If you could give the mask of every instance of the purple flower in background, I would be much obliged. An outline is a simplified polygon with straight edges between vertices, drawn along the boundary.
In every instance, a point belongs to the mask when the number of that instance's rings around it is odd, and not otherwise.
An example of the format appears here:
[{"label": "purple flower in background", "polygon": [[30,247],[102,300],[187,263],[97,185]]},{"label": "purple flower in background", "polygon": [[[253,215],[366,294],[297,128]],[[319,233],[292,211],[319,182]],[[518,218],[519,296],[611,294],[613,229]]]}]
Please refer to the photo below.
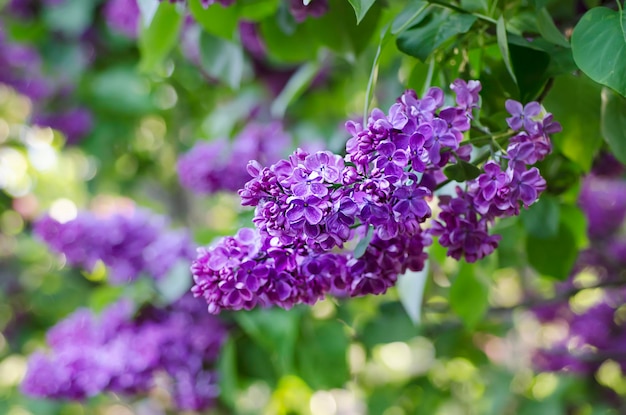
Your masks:
[{"label": "purple flower in background", "polygon": [[231,145],[225,138],[206,143],[200,142],[178,160],[177,169],[180,181],[184,187],[201,194],[210,194],[220,191],[235,191],[241,188],[250,177],[246,169],[247,163],[251,160],[256,160],[261,163],[270,163],[279,159],[290,141],[290,137],[283,131],[280,123],[275,122],[268,124],[251,123],[235,137]]},{"label": "purple flower in background", "polygon": [[104,15],[109,25],[116,31],[130,38],[137,38],[139,32],[141,16],[137,0],[107,0],[107,1],[104,7]]},{"label": "purple flower in background", "polygon": [[579,204],[588,219],[588,232],[589,236],[595,239],[602,239],[614,234],[618,231],[626,218],[626,181],[616,178],[609,178],[599,177],[593,174],[586,177],[583,182],[579,198]]},{"label": "purple flower in background", "polygon": [[75,144],[82,140],[86,135],[90,133],[93,127],[93,117],[90,111],[85,108],[75,108],[67,111],[55,114],[36,114],[33,118],[33,123],[37,125],[50,127],[54,129],[58,130],[64,134],[67,140],[67,144]]},{"label": "purple flower in background", "polygon": [[[29,358],[27,373],[21,384],[22,391],[29,396],[81,400],[105,392],[129,395],[146,393],[156,385],[156,377],[165,374],[169,377],[171,390],[177,410],[202,410],[212,406],[219,392],[214,365],[226,336],[226,330],[217,319],[207,314],[202,303],[187,295],[166,308],[146,308],[141,311],[139,318],[133,317],[133,305],[127,301],[120,301],[108,307],[98,318],[89,310],[81,308],[51,329],[47,334],[48,352],[38,351]],[[201,327],[202,330],[190,331],[189,327]]]},{"label": "purple flower in background", "polygon": [[327,11],[329,6],[327,0],[311,0],[307,6],[302,0],[289,0],[289,9],[292,15],[297,22],[303,22],[307,17],[311,17],[316,18],[323,16]]},{"label": "purple flower in background", "polygon": [[147,273],[156,278],[161,278],[171,269],[178,260],[193,258],[193,244],[187,233],[167,230],[167,222],[164,217],[157,216],[142,210],[138,210],[126,215],[118,214],[104,218],[99,218],[87,212],[81,213],[74,219],[62,224],[49,216],[45,216],[36,222],[34,231],[37,236],[47,244],[52,251],[63,254],[70,265],[82,267],[91,271],[99,260],[108,268],[111,283],[118,284],[134,280],[142,273]]}]

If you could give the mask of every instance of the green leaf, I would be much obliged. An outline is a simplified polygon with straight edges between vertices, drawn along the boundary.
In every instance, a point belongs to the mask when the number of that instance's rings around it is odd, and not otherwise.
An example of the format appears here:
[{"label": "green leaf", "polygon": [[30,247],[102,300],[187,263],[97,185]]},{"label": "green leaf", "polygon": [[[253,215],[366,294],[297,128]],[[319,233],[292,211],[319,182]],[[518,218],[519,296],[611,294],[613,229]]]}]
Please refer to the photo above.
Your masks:
[{"label": "green leaf", "polygon": [[398,49],[425,62],[429,55],[446,41],[459,34],[468,32],[477,19],[475,15],[458,13],[448,10],[444,10],[437,13],[430,14],[418,24],[404,31],[397,37],[396,42]]},{"label": "green leaf", "polygon": [[349,0],[349,1],[353,8],[357,19],[357,25],[361,22],[373,4],[374,4],[375,0]]},{"label": "green leaf", "polygon": [[233,339],[229,338],[222,347],[218,361],[220,396],[220,400],[222,400],[232,408],[234,408],[236,404],[236,399],[239,393],[238,388],[238,378],[236,352],[235,343]]},{"label": "green leaf", "polygon": [[563,47],[567,48],[571,47],[570,46],[569,42],[556,26],[552,18],[549,13],[544,7],[537,10],[537,23],[540,34],[547,40],[550,42]]},{"label": "green leaf", "polygon": [[528,234],[540,238],[548,238],[556,236],[558,233],[560,213],[560,208],[558,200],[555,197],[545,194],[534,204],[527,210],[522,210],[520,217]]},{"label": "green leaf", "polygon": [[360,240],[354,250],[354,258],[358,258],[362,257],[365,253],[373,237],[374,229],[372,225],[369,225],[366,235]]},{"label": "green leaf", "polygon": [[509,48],[504,17],[501,15],[498,20],[496,26],[497,42],[505,65],[509,73],[516,84],[517,84],[517,80],[514,71],[509,50]]},{"label": "green leaf", "polygon": [[562,205],[560,211],[560,221],[566,225],[573,234],[576,245],[579,250],[586,248],[589,244],[588,234],[587,230],[588,222],[586,215],[578,206],[572,205]]},{"label": "green leaf", "polygon": [[389,303],[384,303],[380,306],[379,313],[367,323],[359,333],[359,338],[368,349],[378,344],[398,341],[406,341],[416,336],[418,331],[413,323],[408,316],[402,305],[398,302],[391,302]]},{"label": "green leaf", "polygon": [[236,7],[224,7],[219,2],[211,5],[205,9],[201,4],[199,0],[193,0],[188,2],[189,11],[194,18],[203,28],[207,32],[220,37],[228,39],[232,39],[237,31],[239,15]]},{"label": "green leaf", "polygon": [[549,93],[544,101],[545,108],[554,115],[554,119],[561,123],[564,130],[553,138],[553,144],[563,154],[578,165],[585,171],[589,171],[593,160],[602,143],[600,128],[600,112],[601,107],[600,86],[592,82],[584,76],[565,75],[556,78]]},{"label": "green leaf", "polygon": [[240,45],[225,39],[203,32],[200,36],[200,60],[203,68],[212,76],[220,80],[234,89],[238,89],[241,83],[244,73],[245,66],[243,52]]},{"label": "green leaf", "polygon": [[240,19],[251,21],[259,21],[269,16],[275,15],[280,5],[280,0],[238,0],[233,6],[237,8]]},{"label": "green leaf", "polygon": [[292,371],[294,362],[295,344],[298,333],[298,327],[301,320],[301,313],[299,309],[285,310],[278,308],[271,309],[259,309],[251,311],[241,311],[234,314],[235,319],[245,333],[253,339],[256,343],[270,354],[273,363],[278,372],[282,374],[287,374]]},{"label": "green leaf", "polygon": [[149,27],[142,29],[140,35],[138,43],[141,57],[139,67],[141,72],[149,72],[153,71],[159,67],[177,42],[183,17],[174,5],[168,2],[162,2],[159,6]]},{"label": "green leaf", "polygon": [[426,1],[418,1],[410,1],[405,8],[395,17],[391,27],[391,33],[395,35],[403,31],[410,26],[419,23],[428,13],[427,9],[430,4]]},{"label": "green leaf", "polygon": [[126,66],[112,66],[92,77],[87,78],[84,82],[89,100],[95,108],[112,112],[118,115],[122,115],[147,113],[154,110],[154,106],[149,93],[149,88],[144,77],[140,76],[134,68]]},{"label": "green leaf", "polygon": [[573,31],[571,43],[574,59],[579,68],[594,81],[613,89],[622,95],[626,96],[626,19],[623,10],[616,11],[603,7],[598,7],[590,10],[580,19]]},{"label": "green leaf", "polygon": [[270,112],[274,118],[282,119],[288,106],[304,93],[320,70],[320,65],[316,62],[310,62],[303,65],[292,75],[287,83],[273,103],[272,103]]},{"label": "green leaf", "polygon": [[299,375],[314,389],[325,389],[340,388],[350,379],[350,375],[347,362],[347,351],[349,344],[349,339],[344,329],[344,324],[337,320],[327,320],[317,321],[307,318],[301,323],[301,334],[298,340],[296,357]]},{"label": "green leaf", "polygon": [[407,314],[415,325],[419,325],[421,321],[421,311],[424,291],[427,280],[429,268],[429,263],[427,260],[422,271],[408,271],[398,277],[397,287],[400,300]]},{"label": "green leaf", "polygon": [[569,276],[578,255],[578,249],[575,236],[569,227],[562,220],[559,224],[557,235],[547,238],[540,238],[529,235],[526,241],[526,248],[528,260],[531,266],[540,273],[560,280],[564,280]]},{"label": "green leaf", "polygon": [[603,88],[601,95],[602,100],[601,117],[601,128],[602,134],[616,158],[626,165],[626,99],[620,96],[607,88]]},{"label": "green leaf", "polygon": [[460,182],[473,179],[477,177],[481,174],[481,170],[479,168],[472,164],[462,160],[459,160],[457,164],[450,165],[444,169],[444,174],[450,179],[455,181]]},{"label": "green leaf", "polygon": [[93,20],[94,10],[96,3],[92,1],[78,0],[66,0],[57,4],[53,7],[45,7],[43,10],[43,18],[50,29],[57,30],[62,33],[74,37],[78,37],[91,25]]},{"label": "green leaf", "polygon": [[149,27],[158,9],[160,3],[156,2],[153,0],[137,0],[137,4],[140,11],[142,27]]},{"label": "green leaf", "polygon": [[454,280],[450,289],[450,307],[460,318],[468,330],[472,330],[482,318],[488,308],[488,288],[476,275],[476,271],[477,267],[461,260],[458,274]]},{"label": "green leaf", "polygon": [[520,94],[520,102],[527,102],[534,100],[543,88],[548,79],[548,75],[547,71],[550,63],[550,56],[545,52],[530,48],[518,46],[514,44],[509,44],[509,50],[515,76]]},{"label": "green leaf", "polygon": [[182,297],[191,287],[192,280],[189,269],[189,264],[187,260],[180,260],[175,263],[166,275],[156,281],[156,285],[161,297],[165,300],[167,304],[170,304]]}]

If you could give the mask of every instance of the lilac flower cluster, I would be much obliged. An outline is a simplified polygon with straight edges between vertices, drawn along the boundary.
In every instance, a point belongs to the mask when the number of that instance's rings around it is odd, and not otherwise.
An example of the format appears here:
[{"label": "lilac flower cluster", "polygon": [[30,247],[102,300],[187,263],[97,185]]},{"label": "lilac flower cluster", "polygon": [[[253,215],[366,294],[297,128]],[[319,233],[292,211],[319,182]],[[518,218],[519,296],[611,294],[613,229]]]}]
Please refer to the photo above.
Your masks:
[{"label": "lilac flower cluster", "polygon": [[280,123],[275,122],[269,124],[251,123],[238,134],[231,143],[226,139],[220,139],[209,142],[198,143],[187,153],[179,159],[177,166],[180,183],[186,188],[201,194],[210,194],[220,191],[236,191],[242,187],[249,178],[246,168],[247,160],[256,159],[264,163],[270,163],[279,159],[291,141],[289,136],[283,131]]},{"label": "lilac flower cluster", "polygon": [[[88,309],[80,309],[52,328],[47,335],[47,343],[50,349],[49,353],[39,351],[30,356],[27,372],[21,386],[23,392],[29,396],[80,400],[105,392],[133,395],[146,393],[158,385],[164,373],[169,379],[168,388],[178,410],[203,410],[212,405],[219,392],[216,373],[213,368],[226,336],[226,330],[216,318],[207,314],[201,303],[190,296],[185,296],[166,309],[151,308],[140,310],[138,317],[133,317],[132,303],[123,300],[108,307],[98,318]],[[189,330],[190,327],[202,327],[202,330]]]},{"label": "lilac flower cluster", "polygon": [[[497,240],[487,234],[487,222],[498,216],[518,213],[520,202],[527,206],[534,202],[546,184],[535,169],[526,170],[526,165],[542,157],[549,148],[548,133],[556,130],[549,114],[542,120],[526,120],[538,104],[528,104],[527,113],[515,114],[508,121],[514,128],[522,117],[529,128],[513,137],[508,154],[508,168],[502,171],[496,162],[488,162],[485,167],[486,173],[468,184],[468,190],[444,204],[442,216],[432,229],[425,229],[423,223],[432,215],[428,202],[442,179],[441,169],[448,164],[469,159],[471,147],[461,145],[479,101],[480,82],[458,80],[451,86],[456,94],[456,106],[444,106],[444,91],[433,87],[420,99],[412,90],[404,93],[385,115],[380,109],[373,110],[366,127],[350,121],[345,125],[353,137],[347,142],[345,158],[324,150],[311,153],[299,149],[288,157],[266,168],[254,160],[247,165],[252,178],[239,193],[244,206],[254,206],[256,231],[245,230],[233,237],[227,237],[207,249],[200,249],[192,268],[195,283],[194,294],[205,298],[212,314],[224,309],[246,309],[273,304],[288,308],[298,303],[312,304],[327,293],[355,296],[384,293],[394,283],[398,275],[409,269],[416,271],[422,269],[426,258],[424,248],[431,243],[431,235],[437,235],[453,257],[475,260],[491,252]],[[357,239],[368,245],[363,254],[351,252],[346,245]],[[518,104],[511,101],[506,105],[517,108]]]},{"label": "lilac flower cluster", "polygon": [[[626,237],[623,233],[623,226],[626,220],[626,181],[619,177],[619,173],[623,172],[623,167],[619,168],[617,177],[598,175],[597,170],[605,172],[606,162],[584,180],[579,199],[579,203],[588,220],[588,234],[591,245],[580,254],[571,277],[565,282],[557,287],[557,296],[560,300],[536,307],[532,311],[539,320],[545,323],[559,323],[567,325],[567,335],[548,348],[538,350],[534,357],[535,365],[542,370],[551,371],[565,370],[583,374],[593,374],[609,358],[621,364],[622,370],[626,370],[626,321],[618,310],[626,301],[626,292],[623,287],[619,287],[623,281],[623,272],[626,267]],[[582,289],[575,277],[581,272],[591,273],[595,279],[593,286],[606,286],[597,302],[584,312],[576,312],[569,301],[569,296]]]},{"label": "lilac flower cluster", "polygon": [[35,48],[10,41],[1,27],[4,23],[0,20],[0,84],[5,84],[31,99],[33,104],[32,124],[56,129],[65,134],[68,143],[76,143],[90,132],[93,126],[92,115],[90,111],[71,102],[67,98],[69,88],[61,82],[44,73],[44,66],[39,53]]},{"label": "lilac flower cluster", "polygon": [[187,232],[167,230],[167,220],[163,217],[154,215],[143,210],[137,210],[128,215],[118,214],[104,218],[99,218],[88,212],[80,213],[75,219],[62,223],[49,216],[44,216],[35,223],[34,232],[41,239],[55,252],[63,254],[70,265],[77,266],[92,270],[98,261],[102,261],[108,268],[110,282],[118,284],[136,279],[142,273],[146,273],[157,279],[164,277],[179,259],[192,259],[194,246]]},{"label": "lilac flower cluster", "polygon": [[[475,179],[468,181],[466,190],[457,189],[457,197],[441,197],[440,206],[442,211],[430,231],[432,235],[439,236],[439,243],[448,249],[448,255],[456,259],[464,258],[469,262],[474,262],[491,253],[497,247],[499,235],[489,235],[488,228],[495,218],[519,215],[520,205],[527,207],[536,201],[547,185],[536,167],[527,167],[541,160],[552,150],[549,135],[561,131],[561,126],[553,120],[552,115],[548,113],[543,115],[541,105],[535,101],[524,105],[512,100],[506,100],[506,110],[512,115],[506,121],[515,134],[510,138],[508,147],[499,161],[492,160],[484,164],[482,173]],[[461,106],[465,105],[464,99],[457,95],[457,103]],[[459,85],[460,90],[465,90],[465,86]]]}]

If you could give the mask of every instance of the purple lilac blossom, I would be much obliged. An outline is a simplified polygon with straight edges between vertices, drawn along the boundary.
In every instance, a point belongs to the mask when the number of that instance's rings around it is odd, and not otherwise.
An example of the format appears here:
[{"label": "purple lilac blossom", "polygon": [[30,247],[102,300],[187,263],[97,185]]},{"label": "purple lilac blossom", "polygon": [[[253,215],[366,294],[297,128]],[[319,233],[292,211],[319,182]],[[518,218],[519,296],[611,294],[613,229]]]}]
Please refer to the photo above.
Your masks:
[{"label": "purple lilac blossom", "polygon": [[251,123],[235,137],[232,143],[224,139],[198,143],[188,152],[179,159],[177,166],[180,183],[186,188],[201,194],[210,194],[220,191],[237,191],[250,179],[246,169],[247,160],[256,159],[264,163],[271,163],[278,160],[290,143],[290,137],[283,131],[280,123],[275,122],[268,124]]},{"label": "purple lilac blossom", "polygon": [[[126,395],[146,393],[156,386],[156,377],[165,373],[170,378],[169,387],[176,408],[182,410],[202,410],[212,406],[218,393],[217,378],[214,366],[226,336],[226,330],[217,319],[207,314],[202,303],[188,295],[166,308],[146,307],[134,318],[132,303],[122,300],[106,308],[100,316],[95,316],[91,310],[85,309],[78,310],[49,330],[46,337],[49,352],[37,351],[29,359],[27,372],[21,386],[23,392],[32,397],[81,400],[105,392],[111,392]],[[201,327],[201,330],[190,331],[190,327]]]},{"label": "purple lilac blossom", "polygon": [[85,108],[80,107],[67,110],[67,111],[54,114],[35,114],[32,119],[33,124],[52,128],[61,132],[65,135],[67,144],[76,144],[91,132],[93,125],[93,117],[91,112]]},{"label": "purple lilac blossom", "polygon": [[[561,299],[532,309],[533,314],[543,323],[559,322],[568,324],[567,334],[563,339],[547,348],[537,350],[534,357],[534,364],[542,370],[553,371],[563,370],[591,376],[609,357],[621,365],[622,370],[626,370],[626,323],[617,311],[626,301],[626,291],[622,288],[603,288],[601,300],[583,312],[575,312],[570,305],[568,293],[575,292],[580,288],[577,284],[576,277],[581,271],[592,272],[596,279],[594,285],[617,283],[623,280],[623,271],[626,266],[626,238],[623,233],[623,226],[626,221],[626,182],[619,177],[603,176],[606,171],[606,166],[598,164],[584,180],[579,197],[579,204],[588,220],[587,233],[591,244],[580,255],[569,279],[556,287],[557,294]],[[609,172],[624,170],[622,166],[612,165]]]},{"label": "purple lilac blossom", "polygon": [[167,230],[167,219],[142,210],[137,210],[129,214],[117,214],[104,218],[99,218],[88,212],[82,212],[74,219],[64,223],[59,222],[49,216],[45,216],[36,222],[34,230],[35,234],[48,245],[52,251],[63,254],[70,265],[92,270],[100,260],[109,270],[110,283],[119,284],[134,280],[143,272],[157,279],[164,277],[177,261],[192,258],[194,246],[188,234],[184,231]]},{"label": "purple lilac blossom", "polygon": [[[553,121],[550,113],[540,118],[541,107],[539,103],[532,102],[523,107],[521,103],[511,100],[506,100],[506,107],[513,117],[507,118],[507,123],[516,133],[510,140],[505,155],[498,161],[488,161],[483,167],[484,173],[475,179],[468,181],[465,190],[458,188],[456,198],[442,197],[440,201],[442,212],[429,231],[434,236],[439,236],[439,243],[448,249],[448,254],[456,259],[464,258],[469,262],[474,262],[493,252],[497,246],[499,239],[498,235],[489,235],[488,229],[495,219],[519,214],[521,205],[526,209],[536,201],[547,185],[536,167],[527,167],[541,160],[551,151],[550,134],[559,132],[561,128],[559,124]],[[462,106],[479,101],[469,89],[470,83],[455,82],[453,86],[457,94],[457,103]]]},{"label": "purple lilac blossom", "polygon": [[324,15],[328,10],[328,0],[311,0],[309,4],[305,4],[302,0],[289,0],[289,8],[290,12],[296,21],[300,23],[304,21],[309,17],[318,18]]},{"label": "purple lilac blossom", "polygon": [[[343,157],[327,151],[309,152],[299,149],[288,158],[266,167],[254,160],[247,165],[252,178],[239,193],[244,206],[255,206],[254,230],[246,230],[243,244],[241,235],[225,238],[208,248],[201,248],[192,267],[195,285],[192,289],[195,295],[204,297],[213,313],[226,309],[248,309],[258,306],[278,305],[287,308],[299,303],[313,304],[327,293],[354,296],[383,293],[395,283],[398,275],[408,270],[421,270],[427,257],[423,249],[431,243],[430,233],[422,225],[432,213],[429,205],[433,184],[439,178],[438,171],[448,163],[469,154],[458,146],[469,126],[468,117],[479,101],[473,96],[480,87],[473,83],[471,92],[466,86],[466,107],[443,108],[443,90],[431,88],[421,100],[413,91],[407,91],[386,113],[374,108],[365,127],[350,121],[345,125],[352,137],[347,144],[347,155]],[[357,257],[349,250],[343,250],[348,242],[364,237],[368,229],[373,229],[373,236],[363,256]]]},{"label": "purple lilac blossom", "polygon": [[[239,192],[243,205],[255,207],[254,230],[242,230],[237,236],[224,238],[208,248],[200,248],[192,267],[195,284],[191,291],[207,300],[211,314],[224,309],[250,309],[256,306],[276,305],[287,308],[299,303],[312,304],[328,293],[353,296],[383,293],[396,282],[397,276],[407,270],[420,271],[426,259],[424,248],[430,244],[432,236],[439,236],[439,242],[450,249],[447,255],[473,262],[491,253],[497,245],[499,237],[488,234],[489,224],[497,217],[518,214],[520,207],[533,204],[546,184],[536,168],[527,169],[528,157],[539,160],[547,148],[536,143],[549,143],[546,130],[555,131],[559,128],[547,114],[544,122],[533,120],[533,133],[521,132],[509,147],[510,151],[526,143],[532,147],[521,152],[504,170],[497,162],[486,163],[484,175],[468,183],[467,191],[458,190],[456,198],[441,198],[442,213],[429,230],[422,225],[431,215],[430,200],[434,189],[444,180],[441,169],[448,164],[469,159],[470,146],[459,146],[470,127],[470,119],[479,102],[480,83],[458,81],[453,84],[458,106],[444,108],[444,92],[438,88],[432,88],[420,99],[413,90],[405,92],[386,113],[379,109],[373,110],[365,127],[351,120],[345,126],[352,136],[346,144],[347,154],[343,157],[327,151],[309,152],[298,149],[288,158],[266,167],[253,160],[247,165],[251,178]],[[373,234],[364,254],[358,257],[345,246],[364,237],[368,230]]]},{"label": "purple lilac blossom", "polygon": [[53,92],[53,88],[49,80],[43,75],[41,58],[37,50],[27,46],[11,42],[7,39],[2,28],[2,22],[0,22],[0,83],[8,85],[13,88],[18,92],[34,100],[38,100],[49,98]]},{"label": "purple lilac blossom", "polygon": [[108,23],[113,30],[133,39],[138,37],[139,32],[141,16],[137,0],[108,0],[104,7],[104,15]]}]

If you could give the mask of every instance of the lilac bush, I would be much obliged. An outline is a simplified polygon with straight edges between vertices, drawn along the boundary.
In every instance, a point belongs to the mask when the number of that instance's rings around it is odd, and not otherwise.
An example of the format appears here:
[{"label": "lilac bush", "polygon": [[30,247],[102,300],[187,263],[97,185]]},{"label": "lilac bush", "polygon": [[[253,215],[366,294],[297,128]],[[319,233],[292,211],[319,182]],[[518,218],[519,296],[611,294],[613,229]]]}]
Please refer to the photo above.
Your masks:
[{"label": "lilac bush", "polygon": [[208,142],[199,142],[178,160],[177,169],[181,184],[186,188],[200,194],[210,194],[220,191],[236,191],[242,187],[249,178],[246,167],[247,162],[252,159],[259,160],[263,163],[272,163],[279,159],[290,142],[290,138],[283,130],[281,124],[277,122],[262,124],[253,122],[247,125],[234,139],[232,143],[225,139],[219,139]]},{"label": "lilac bush", "polygon": [[[97,317],[90,309],[80,309],[53,327],[46,335],[49,351],[38,351],[30,357],[27,372],[21,386],[23,392],[29,396],[80,400],[105,392],[133,395],[147,393],[158,384],[157,379],[164,373],[169,379],[167,386],[174,402],[174,406],[181,410],[202,410],[212,406],[218,393],[217,378],[214,365],[226,336],[226,330],[218,320],[207,314],[201,304],[189,296],[185,296],[167,308],[146,307],[134,315],[131,302],[122,300],[110,306]],[[189,327],[203,327],[190,332]]]},{"label": "lilac bush", "polygon": [[134,280],[144,273],[158,279],[164,277],[178,260],[192,258],[194,246],[188,233],[183,230],[167,230],[168,221],[163,217],[139,209],[127,214],[118,213],[104,218],[98,217],[89,212],[81,212],[75,219],[62,223],[49,216],[44,216],[35,223],[34,233],[49,246],[52,251],[63,254],[70,265],[92,270],[99,260],[109,269],[109,282],[119,284]]},{"label": "lilac bush", "polygon": [[[495,218],[519,214],[520,206],[527,207],[536,201],[546,184],[537,169],[526,167],[542,159],[550,150],[549,134],[560,130],[549,113],[539,118],[538,103],[528,104],[529,111],[519,110],[519,103],[506,101],[514,116],[507,120],[512,130],[509,147],[483,166],[484,174],[467,182],[466,189],[457,188],[457,198],[441,197],[441,213],[430,228],[424,225],[432,213],[429,202],[435,191],[445,180],[441,170],[447,165],[467,162],[472,147],[463,142],[479,102],[480,84],[476,81],[453,83],[457,106],[444,106],[444,91],[432,87],[421,99],[412,91],[405,92],[386,114],[378,108],[373,110],[365,127],[353,121],[345,124],[352,137],[348,140],[344,157],[325,151],[310,153],[299,149],[288,158],[266,167],[253,160],[247,166],[252,179],[239,191],[243,205],[255,207],[254,230],[242,230],[236,236],[224,238],[208,248],[201,248],[192,266],[195,284],[192,292],[208,301],[210,312],[217,313],[222,309],[250,309],[256,306],[278,305],[287,308],[299,303],[313,304],[327,293],[354,296],[384,293],[405,270],[421,271],[427,256],[424,251],[435,235],[452,257],[473,262],[491,253],[497,245],[498,237],[489,235],[488,228]],[[359,252],[348,249],[348,243],[359,238],[367,247]],[[523,125],[525,130],[515,131]]]},{"label": "lilac bush", "polygon": [[[618,167],[617,172],[607,169],[607,163],[603,163],[594,169],[594,173],[585,178],[579,198],[579,203],[588,220],[587,233],[590,240],[590,246],[581,252],[570,279],[556,287],[556,300],[532,309],[535,316],[544,323],[557,322],[567,325],[567,333],[563,338],[548,348],[537,350],[534,357],[536,366],[542,370],[551,371],[565,370],[583,374],[592,374],[609,358],[621,364],[622,370],[626,370],[626,323],[617,310],[626,302],[626,291],[620,286],[623,281],[623,271],[626,266],[626,238],[621,230],[626,218],[626,182],[618,176],[624,169]],[[570,296],[585,288],[575,277],[581,272],[587,272],[592,274],[595,280],[591,282],[591,287],[604,287],[594,304],[583,311],[576,311],[568,301]]]}]

